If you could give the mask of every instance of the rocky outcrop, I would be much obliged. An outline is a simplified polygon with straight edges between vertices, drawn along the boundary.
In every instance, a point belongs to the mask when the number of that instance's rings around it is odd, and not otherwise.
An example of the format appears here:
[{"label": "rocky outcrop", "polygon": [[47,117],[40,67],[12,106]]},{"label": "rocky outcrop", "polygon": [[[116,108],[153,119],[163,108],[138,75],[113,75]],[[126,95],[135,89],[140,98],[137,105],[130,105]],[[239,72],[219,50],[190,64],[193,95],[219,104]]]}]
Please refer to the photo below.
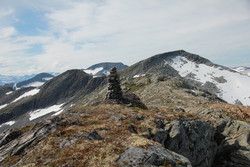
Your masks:
[{"label": "rocky outcrop", "polygon": [[22,133],[20,130],[8,130],[10,131],[6,131],[0,134],[0,147],[10,142],[20,136]]},{"label": "rocky outcrop", "polygon": [[241,167],[250,166],[250,124],[245,122],[239,121],[229,121],[225,124],[222,124],[223,128],[217,128],[217,133],[216,137],[218,145],[216,157],[216,166],[223,166],[227,167],[234,166]]},{"label": "rocky outcrop", "polygon": [[139,167],[156,167],[163,166],[184,167],[191,167],[191,165],[188,159],[183,156],[182,156],[164,148],[160,146],[150,146],[146,149],[141,148],[133,146],[129,146],[121,155],[117,161],[122,167],[132,167],[130,166]]},{"label": "rocky outcrop", "polygon": [[158,128],[156,132],[151,134],[147,137],[162,144],[166,148],[177,153],[182,155],[188,158],[193,166],[206,167],[211,166],[213,162],[216,152],[217,145],[214,139],[214,135],[215,131],[208,123],[197,120],[193,120],[179,119],[181,120],[176,120],[169,122],[164,122],[159,119],[156,123]]},{"label": "rocky outcrop", "polygon": [[49,132],[54,131],[56,127],[54,123],[48,122],[49,123],[42,124],[34,129],[22,134],[22,132],[18,130],[13,130],[15,131],[10,130],[6,131],[0,135],[3,136],[3,137],[0,142],[0,162],[3,160],[6,155],[18,155],[23,152],[26,148],[32,144],[32,143],[37,142],[43,139]]},{"label": "rocky outcrop", "polygon": [[250,125],[249,123],[237,120],[233,120],[229,117],[234,113],[230,112],[230,114],[223,112],[220,110],[207,109],[200,112],[196,115],[206,121],[215,129],[215,133],[214,137],[216,141],[217,145],[216,155],[214,161],[213,166],[218,167],[232,167],[236,166],[239,167],[250,166]]}]

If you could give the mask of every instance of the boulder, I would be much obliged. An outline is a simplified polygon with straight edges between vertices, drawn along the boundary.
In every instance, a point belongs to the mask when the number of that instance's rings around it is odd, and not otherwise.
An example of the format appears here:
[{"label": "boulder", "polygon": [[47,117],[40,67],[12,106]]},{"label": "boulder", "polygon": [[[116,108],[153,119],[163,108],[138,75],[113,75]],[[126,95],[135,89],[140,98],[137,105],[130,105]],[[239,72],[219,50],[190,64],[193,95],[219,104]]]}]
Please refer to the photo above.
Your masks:
[{"label": "boulder", "polygon": [[191,165],[188,159],[183,156],[166,149],[164,147],[158,146],[150,146],[146,149],[133,146],[129,146],[121,155],[118,159],[117,162],[123,167],[129,167],[133,166],[134,167],[155,167],[164,166],[183,167],[191,167]]}]

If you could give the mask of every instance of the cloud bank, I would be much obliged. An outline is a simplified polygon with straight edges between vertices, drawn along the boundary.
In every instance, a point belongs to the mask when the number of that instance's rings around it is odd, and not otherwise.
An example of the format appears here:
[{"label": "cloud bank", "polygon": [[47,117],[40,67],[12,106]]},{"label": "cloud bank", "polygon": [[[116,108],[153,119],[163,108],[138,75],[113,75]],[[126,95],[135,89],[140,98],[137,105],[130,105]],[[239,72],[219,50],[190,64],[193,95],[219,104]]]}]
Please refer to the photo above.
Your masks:
[{"label": "cloud bank", "polygon": [[124,1],[120,0],[86,0],[82,1],[78,0],[44,0],[40,2],[29,0],[25,0],[17,2],[13,0],[2,0],[0,4],[0,74],[9,75],[16,75],[36,73],[44,71],[62,72],[68,69],[77,68],[86,68],[95,63],[111,61],[116,62],[122,62],[129,65],[159,53],[175,50],[183,49],[189,52],[198,54],[211,60],[216,63],[229,66],[250,65],[250,35],[249,31],[250,27],[250,2],[247,0],[212,0],[207,2],[196,0],[189,1],[151,0]]}]

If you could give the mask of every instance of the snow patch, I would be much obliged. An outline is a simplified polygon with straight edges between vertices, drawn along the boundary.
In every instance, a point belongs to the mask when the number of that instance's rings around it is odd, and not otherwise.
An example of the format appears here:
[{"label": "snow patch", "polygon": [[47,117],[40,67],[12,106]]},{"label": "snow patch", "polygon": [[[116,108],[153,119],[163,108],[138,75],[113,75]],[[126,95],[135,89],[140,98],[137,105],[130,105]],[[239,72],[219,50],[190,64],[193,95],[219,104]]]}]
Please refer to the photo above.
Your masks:
[{"label": "snow patch", "polygon": [[58,111],[54,114],[51,116],[55,116],[58,115],[63,112],[63,109],[62,109]]},{"label": "snow patch", "polygon": [[61,107],[65,104],[63,103],[64,104],[55,105],[42,109],[38,109],[34,111],[33,110],[30,114],[30,119],[29,117],[30,121],[31,121],[45,115],[50,113],[52,112],[56,112],[54,115],[60,112],[60,114],[63,110]]},{"label": "snow patch", "polygon": [[133,77],[133,78],[137,78],[145,76],[147,74],[138,74],[134,76]]},{"label": "snow patch", "polygon": [[16,122],[14,121],[10,121],[5,123],[4,123],[0,125],[0,128],[7,125],[11,126],[12,125]]},{"label": "snow patch", "polygon": [[[217,94],[219,97],[230,103],[234,104],[235,100],[238,99],[244,104],[242,105],[250,105],[250,98],[249,100],[250,92],[250,79],[248,76],[237,73],[231,72],[227,70],[220,68],[208,66],[204,64],[197,64],[185,58],[185,57],[178,56],[174,58],[173,58],[171,63],[169,65],[179,72],[179,73],[182,77],[186,77],[190,76],[191,73],[193,77],[189,79],[198,81],[204,84],[208,81],[211,82],[217,86],[221,91],[221,92]],[[219,81],[214,78],[218,78],[222,77],[227,81],[222,83],[218,82]]]},{"label": "snow patch", "polygon": [[11,92],[7,92],[6,95],[8,95],[12,93],[14,91],[9,91]]},{"label": "snow patch", "polygon": [[23,98],[28,96],[32,96],[36,94],[41,90],[39,89],[35,89],[31,90],[27,92],[15,99],[12,103],[17,101]]},{"label": "snow patch", "polygon": [[91,75],[96,75],[99,71],[103,70],[103,67],[98,67],[100,68],[96,68],[93,70],[82,70],[85,72]]},{"label": "snow patch", "polygon": [[5,105],[1,105],[0,108],[0,109],[4,108],[9,104],[3,104]]},{"label": "snow patch", "polygon": [[47,81],[52,79],[54,77],[46,77],[42,79],[45,80]]}]

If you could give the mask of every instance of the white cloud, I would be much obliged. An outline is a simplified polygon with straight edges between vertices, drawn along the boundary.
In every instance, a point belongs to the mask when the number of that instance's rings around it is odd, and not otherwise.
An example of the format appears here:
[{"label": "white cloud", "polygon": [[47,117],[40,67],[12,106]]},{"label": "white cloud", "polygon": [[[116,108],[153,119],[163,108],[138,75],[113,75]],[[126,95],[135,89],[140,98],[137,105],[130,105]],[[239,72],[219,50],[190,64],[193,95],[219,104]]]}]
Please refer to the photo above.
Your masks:
[{"label": "white cloud", "polygon": [[[31,36],[23,35],[17,35],[18,30],[13,29],[13,26],[5,26],[8,33],[0,33],[5,35],[5,40],[0,40],[0,58],[4,59],[7,64],[12,64],[11,68],[4,66],[4,70],[0,68],[1,72],[10,73],[10,69],[16,65],[16,70],[11,71],[21,73],[47,71],[63,71],[70,68],[85,68],[95,63],[106,61],[121,61],[129,65],[153,55],[163,52],[180,49],[199,54],[213,60],[219,60],[218,55],[223,55],[227,60],[236,53],[243,54],[240,50],[245,50],[244,54],[250,53],[249,35],[250,23],[250,3],[246,0],[239,1],[233,0],[221,0],[201,1],[197,0],[189,1],[149,0],[125,1],[117,0],[95,1],[78,1],[54,0],[53,2],[46,0],[39,3],[29,0],[24,0],[22,5],[20,2],[15,5],[23,6],[43,12],[43,19],[47,21],[48,26],[45,30],[41,30],[40,34]],[[42,53],[31,53],[27,51],[34,45],[41,45]],[[20,67],[19,61],[25,64]],[[14,10],[8,14],[12,14]],[[3,58],[3,55],[8,57]]]},{"label": "white cloud", "polygon": [[0,9],[0,19],[9,15],[13,14],[14,10],[9,8],[5,9],[7,8],[2,8],[4,9]]},{"label": "white cloud", "polygon": [[6,38],[10,37],[16,33],[16,29],[14,27],[8,26],[10,27],[0,27],[0,39]]}]

